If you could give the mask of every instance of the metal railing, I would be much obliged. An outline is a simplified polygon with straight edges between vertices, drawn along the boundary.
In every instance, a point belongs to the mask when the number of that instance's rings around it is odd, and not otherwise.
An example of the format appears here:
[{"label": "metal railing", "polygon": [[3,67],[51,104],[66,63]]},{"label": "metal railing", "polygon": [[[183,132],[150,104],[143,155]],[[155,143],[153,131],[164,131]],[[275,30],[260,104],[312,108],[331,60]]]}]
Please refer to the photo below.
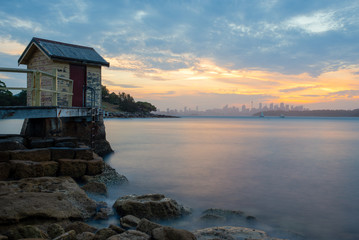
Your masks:
[{"label": "metal railing", "polygon": [[[31,97],[31,106],[41,106],[41,92],[47,92],[52,93],[52,101],[51,106],[58,106],[58,97],[60,94],[67,95],[68,107],[72,107],[73,85],[73,80],[63,77],[59,77],[56,69],[54,75],[43,71],[28,69],[10,68],[4,68],[0,67],[0,72],[23,73],[32,73],[31,87],[24,88],[18,87],[0,87],[0,89],[7,90],[24,90],[31,91],[32,96]],[[42,76],[44,76],[52,78],[52,89],[46,89],[41,87]],[[58,81],[61,80],[69,83],[69,92],[58,91]]]}]

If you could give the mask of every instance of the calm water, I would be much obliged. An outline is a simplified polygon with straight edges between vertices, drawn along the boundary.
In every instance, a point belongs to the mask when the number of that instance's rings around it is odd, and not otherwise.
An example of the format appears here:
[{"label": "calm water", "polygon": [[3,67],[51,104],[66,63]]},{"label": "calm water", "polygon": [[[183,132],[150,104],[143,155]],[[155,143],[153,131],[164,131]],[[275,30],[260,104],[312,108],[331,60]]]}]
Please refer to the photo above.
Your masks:
[{"label": "calm water", "polygon": [[[107,158],[111,165],[129,178],[130,185],[112,190],[114,199],[119,195],[133,193],[163,193],[194,209],[194,216],[176,224],[180,227],[191,229],[198,227],[198,216],[202,210],[209,208],[220,208],[243,211],[257,217],[260,223],[259,227],[278,236],[285,236],[295,239],[359,239],[359,119],[293,118],[182,118],[178,119],[117,119],[105,120],[107,137],[116,153]],[[290,234],[284,235],[287,230]]]},{"label": "calm water", "polygon": [[[243,211],[258,218],[258,223],[255,227],[266,231],[277,237],[287,237],[291,239],[346,239],[350,240],[359,239],[359,119],[345,118],[275,118],[191,118],[169,119],[110,119],[105,121],[107,137],[116,153],[105,159],[115,168],[129,179],[130,185],[111,188],[109,197],[105,200],[111,204],[120,196],[127,194],[162,193],[193,209],[193,214],[187,218],[167,224],[188,229],[192,229],[209,226],[198,220],[201,212],[208,208],[220,208]],[[15,133],[21,129],[21,121],[7,121],[1,120],[0,133]],[[248,225],[247,222],[224,222],[223,225]]]}]

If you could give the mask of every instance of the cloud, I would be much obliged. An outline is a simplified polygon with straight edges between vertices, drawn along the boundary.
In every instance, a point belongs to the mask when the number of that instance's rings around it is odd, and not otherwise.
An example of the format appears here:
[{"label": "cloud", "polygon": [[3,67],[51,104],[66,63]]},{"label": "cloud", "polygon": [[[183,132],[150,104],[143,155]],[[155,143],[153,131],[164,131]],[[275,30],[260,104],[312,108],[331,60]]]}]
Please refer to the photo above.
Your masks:
[{"label": "cloud", "polygon": [[116,83],[110,80],[103,80],[103,83],[111,86],[118,86],[124,88],[143,88],[140,86],[128,84]]},{"label": "cloud", "polygon": [[42,28],[41,24],[37,23],[25,18],[21,18],[12,16],[2,12],[0,12],[0,26],[4,28],[14,28],[18,29],[32,31],[30,32],[36,33],[43,32],[43,28]]},{"label": "cloud", "polygon": [[26,47],[26,46],[16,41],[11,39],[10,36],[6,36],[4,37],[0,37],[0,52],[5,54],[12,55],[19,55],[23,52]]},{"label": "cloud", "polygon": [[71,22],[78,23],[86,23],[88,22],[88,18],[87,13],[88,7],[87,2],[86,2],[82,0],[74,0],[70,1],[64,0],[62,0],[56,4],[54,4],[54,9],[56,9],[58,18],[62,23],[66,23],[66,24]]},{"label": "cloud", "polygon": [[328,94],[334,97],[343,97],[348,98],[359,97],[359,90],[342,90],[344,91],[339,91]]},{"label": "cloud", "polygon": [[299,87],[284,89],[280,89],[279,92],[287,93],[291,92],[295,92],[311,89],[316,87],[318,86],[301,86],[303,87]]},{"label": "cloud", "polygon": [[335,13],[334,11],[328,11],[330,12],[323,11],[319,11],[308,15],[302,15],[296,16],[292,18],[285,22],[285,26],[288,28],[299,29],[304,31],[310,34],[316,34],[323,33],[328,31],[332,31],[341,29],[343,26],[341,20],[336,18]]}]

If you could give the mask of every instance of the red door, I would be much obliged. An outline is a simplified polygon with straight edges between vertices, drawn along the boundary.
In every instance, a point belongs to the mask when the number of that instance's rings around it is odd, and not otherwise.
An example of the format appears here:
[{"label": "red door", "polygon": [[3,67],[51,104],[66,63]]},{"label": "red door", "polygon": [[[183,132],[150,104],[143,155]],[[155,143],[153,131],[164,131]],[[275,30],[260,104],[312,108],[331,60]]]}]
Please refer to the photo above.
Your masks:
[{"label": "red door", "polygon": [[82,107],[83,105],[84,98],[84,94],[83,90],[86,85],[86,66],[82,65],[77,65],[71,64],[70,67],[70,79],[74,80],[73,85],[73,91],[72,106],[77,107]]}]

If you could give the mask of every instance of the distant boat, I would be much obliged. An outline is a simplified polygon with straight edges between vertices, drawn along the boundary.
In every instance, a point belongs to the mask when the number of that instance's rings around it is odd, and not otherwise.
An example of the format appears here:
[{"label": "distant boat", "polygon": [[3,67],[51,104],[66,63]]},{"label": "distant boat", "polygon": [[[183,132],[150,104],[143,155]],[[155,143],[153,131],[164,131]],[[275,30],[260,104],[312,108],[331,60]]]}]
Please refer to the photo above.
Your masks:
[{"label": "distant boat", "polygon": [[259,117],[264,117],[264,115],[262,111]]},{"label": "distant boat", "polygon": [[281,113],[280,118],[285,118],[285,116],[286,115],[282,114]]}]

